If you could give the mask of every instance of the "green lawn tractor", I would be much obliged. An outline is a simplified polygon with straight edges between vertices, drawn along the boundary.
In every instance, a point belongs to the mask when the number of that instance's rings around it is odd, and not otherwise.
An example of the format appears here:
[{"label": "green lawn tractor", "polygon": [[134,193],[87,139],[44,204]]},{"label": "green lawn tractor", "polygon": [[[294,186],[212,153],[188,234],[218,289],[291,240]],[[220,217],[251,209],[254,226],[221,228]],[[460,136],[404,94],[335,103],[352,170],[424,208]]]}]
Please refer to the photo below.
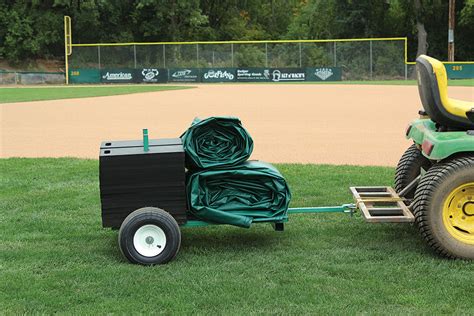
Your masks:
[{"label": "green lawn tractor", "polygon": [[444,65],[437,60],[421,54],[417,59],[416,68],[420,98],[424,109],[420,113],[420,118],[411,123],[406,132],[407,138],[413,140],[414,144],[408,148],[401,158],[396,169],[395,190],[414,215],[414,220],[426,242],[440,255],[451,258],[474,259],[474,103],[447,98],[447,75]]}]

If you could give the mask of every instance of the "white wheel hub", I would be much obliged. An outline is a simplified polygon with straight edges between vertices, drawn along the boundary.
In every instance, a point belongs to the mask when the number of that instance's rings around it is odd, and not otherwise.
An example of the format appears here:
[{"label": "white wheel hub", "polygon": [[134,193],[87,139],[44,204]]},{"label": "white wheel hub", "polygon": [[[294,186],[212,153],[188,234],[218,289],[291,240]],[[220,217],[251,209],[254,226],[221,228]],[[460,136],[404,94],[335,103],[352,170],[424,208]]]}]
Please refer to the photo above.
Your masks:
[{"label": "white wheel hub", "polygon": [[133,244],[137,252],[141,255],[147,257],[153,257],[159,255],[164,249],[166,245],[166,236],[163,230],[159,227],[151,224],[147,224],[139,228],[135,233],[133,239]]}]

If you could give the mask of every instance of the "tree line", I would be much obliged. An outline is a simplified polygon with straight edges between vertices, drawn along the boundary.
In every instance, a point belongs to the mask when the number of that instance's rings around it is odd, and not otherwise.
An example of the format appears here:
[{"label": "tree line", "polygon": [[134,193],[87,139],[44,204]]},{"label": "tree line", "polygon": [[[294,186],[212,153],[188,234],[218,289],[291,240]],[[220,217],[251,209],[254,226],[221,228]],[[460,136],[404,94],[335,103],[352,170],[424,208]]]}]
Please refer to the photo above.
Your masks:
[{"label": "tree line", "polygon": [[[64,57],[63,26],[63,15],[69,15],[72,19],[73,39],[74,43],[185,41],[300,39],[323,39],[377,37],[408,37],[409,49],[409,59],[413,60],[418,54],[426,53],[443,60],[447,60],[448,12],[448,0],[128,0],[0,0],[0,58],[12,64],[20,64],[28,60],[43,59],[60,59]],[[474,60],[474,0],[456,0],[455,60]]]}]

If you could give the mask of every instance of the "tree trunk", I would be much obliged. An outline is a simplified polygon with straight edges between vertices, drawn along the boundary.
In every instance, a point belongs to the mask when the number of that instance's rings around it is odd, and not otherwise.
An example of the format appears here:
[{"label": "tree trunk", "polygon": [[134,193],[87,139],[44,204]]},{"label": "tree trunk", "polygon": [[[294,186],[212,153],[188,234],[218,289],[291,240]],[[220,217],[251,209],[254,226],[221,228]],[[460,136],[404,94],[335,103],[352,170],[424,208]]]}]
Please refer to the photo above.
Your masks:
[{"label": "tree trunk", "polygon": [[428,45],[427,38],[427,33],[424,26],[423,20],[423,16],[421,0],[415,0],[414,2],[415,6],[416,24],[418,41],[417,56],[428,53],[427,52]]},{"label": "tree trunk", "polygon": [[417,22],[416,26],[417,28],[418,41],[417,56],[416,54],[417,57],[422,54],[426,54],[427,52],[428,45],[427,40],[427,33],[425,29],[424,24],[420,22]]}]

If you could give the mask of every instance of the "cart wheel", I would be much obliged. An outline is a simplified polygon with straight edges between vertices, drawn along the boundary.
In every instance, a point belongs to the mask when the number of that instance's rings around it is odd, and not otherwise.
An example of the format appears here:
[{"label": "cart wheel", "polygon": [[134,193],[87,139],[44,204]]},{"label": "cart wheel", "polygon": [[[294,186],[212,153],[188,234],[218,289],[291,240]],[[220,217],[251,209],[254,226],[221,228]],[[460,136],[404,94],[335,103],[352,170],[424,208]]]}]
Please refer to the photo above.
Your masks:
[{"label": "cart wheel", "polygon": [[413,208],[416,222],[422,235],[427,242],[436,252],[445,257],[454,258],[474,259],[474,157],[460,157],[449,161],[436,164],[423,176],[417,189]]},{"label": "cart wheel", "polygon": [[145,265],[165,264],[174,258],[178,252],[181,240],[181,235],[179,227],[175,219],[167,212],[161,209],[152,207],[144,207],[129,214],[123,222],[120,228],[118,238],[119,246],[122,253],[130,262]]},{"label": "cart wheel", "polygon": [[[423,155],[420,149],[414,144],[405,151],[397,165],[395,177],[395,188],[396,192],[401,192],[406,186],[420,175],[420,167],[427,171],[432,165],[431,161],[425,157]],[[405,198],[409,199],[413,199],[415,193],[416,187],[405,195]]]}]

